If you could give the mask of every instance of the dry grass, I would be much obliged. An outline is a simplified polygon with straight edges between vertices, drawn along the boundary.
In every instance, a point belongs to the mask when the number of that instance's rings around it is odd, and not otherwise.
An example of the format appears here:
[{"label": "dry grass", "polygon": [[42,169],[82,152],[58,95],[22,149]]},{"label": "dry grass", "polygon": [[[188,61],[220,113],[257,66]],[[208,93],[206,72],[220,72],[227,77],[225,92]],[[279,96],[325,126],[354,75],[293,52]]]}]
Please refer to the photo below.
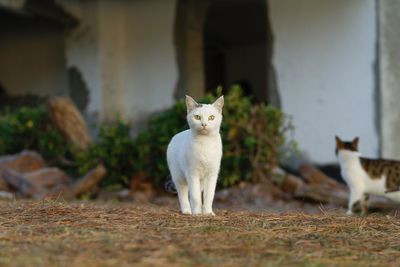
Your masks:
[{"label": "dry grass", "polygon": [[196,217],[181,215],[175,209],[153,206],[136,206],[132,204],[76,203],[55,202],[51,201],[35,202],[19,201],[15,202],[0,202],[0,266],[133,266],[213,266],[400,266],[400,224],[399,217],[394,215],[371,215],[367,217],[349,217],[333,212],[322,213],[318,215],[307,215],[299,213],[276,214],[244,212],[218,211],[216,217]]}]

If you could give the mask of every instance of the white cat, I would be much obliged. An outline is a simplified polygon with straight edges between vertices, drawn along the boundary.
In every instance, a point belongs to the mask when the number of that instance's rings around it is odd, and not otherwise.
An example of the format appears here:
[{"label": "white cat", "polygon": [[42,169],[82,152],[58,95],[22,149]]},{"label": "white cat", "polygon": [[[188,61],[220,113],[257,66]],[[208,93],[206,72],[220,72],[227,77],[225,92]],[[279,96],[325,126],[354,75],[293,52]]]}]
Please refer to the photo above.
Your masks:
[{"label": "white cat", "polygon": [[222,154],[222,143],[219,131],[222,120],[222,110],[224,102],[223,96],[219,97],[213,104],[198,104],[191,96],[186,96],[187,119],[190,129],[181,132],[175,135],[171,140],[167,149],[167,160],[169,169],[178,194],[181,211],[185,214],[199,214],[214,215],[212,207]]}]

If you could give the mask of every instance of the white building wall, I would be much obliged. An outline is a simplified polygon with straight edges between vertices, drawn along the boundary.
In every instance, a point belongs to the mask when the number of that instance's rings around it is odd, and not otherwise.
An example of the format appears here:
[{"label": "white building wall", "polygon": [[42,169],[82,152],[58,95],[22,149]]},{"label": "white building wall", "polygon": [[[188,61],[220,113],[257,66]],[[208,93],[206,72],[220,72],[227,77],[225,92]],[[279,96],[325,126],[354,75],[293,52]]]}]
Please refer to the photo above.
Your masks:
[{"label": "white building wall", "polygon": [[149,114],[166,108],[174,104],[173,95],[178,77],[173,39],[176,0],[128,1],[104,1],[100,0],[75,2],[63,0],[59,0],[69,11],[81,20],[79,28],[71,32],[67,39],[67,58],[69,66],[76,66],[82,73],[83,78],[89,90],[89,113],[98,113],[100,120],[106,121],[115,119],[118,113],[132,122],[134,126],[147,120]]},{"label": "white building wall", "polygon": [[153,0],[151,1],[130,1],[127,8],[127,14],[126,27],[128,35],[126,36],[127,46],[126,60],[127,66],[127,77],[126,82],[127,86],[126,109],[130,118],[137,122],[146,121],[149,114],[170,107],[174,102],[173,96],[178,77],[178,73],[175,53],[174,40],[174,29],[176,0]]},{"label": "white building wall", "polygon": [[79,20],[79,24],[77,28],[66,33],[66,58],[68,67],[76,67],[81,73],[84,81],[89,92],[89,103],[86,111],[90,114],[98,116],[102,107],[102,98],[101,87],[102,89],[101,76],[100,56],[99,47],[99,7],[97,1],[77,1],[59,0],[58,2]]},{"label": "white building wall", "polygon": [[319,163],[336,162],[334,152],[334,135],[338,135],[345,139],[350,139],[356,136],[360,136],[360,149],[363,155],[373,157],[378,155],[378,136],[375,122],[376,118],[374,68],[376,41],[376,9],[374,0],[268,0],[270,15],[274,40],[273,64],[276,69],[278,87],[280,92],[283,110],[288,114],[293,116],[293,121],[296,127],[295,136],[301,147],[309,156],[311,160]]}]

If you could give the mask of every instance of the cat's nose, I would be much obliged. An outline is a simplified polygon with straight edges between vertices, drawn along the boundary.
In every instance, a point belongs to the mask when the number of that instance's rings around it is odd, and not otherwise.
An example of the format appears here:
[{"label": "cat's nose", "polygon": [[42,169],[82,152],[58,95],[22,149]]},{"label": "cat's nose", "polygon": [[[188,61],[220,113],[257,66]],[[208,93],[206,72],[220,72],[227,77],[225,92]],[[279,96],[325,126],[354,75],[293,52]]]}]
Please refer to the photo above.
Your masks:
[{"label": "cat's nose", "polygon": [[207,125],[206,123],[201,123],[201,125],[204,129]]}]

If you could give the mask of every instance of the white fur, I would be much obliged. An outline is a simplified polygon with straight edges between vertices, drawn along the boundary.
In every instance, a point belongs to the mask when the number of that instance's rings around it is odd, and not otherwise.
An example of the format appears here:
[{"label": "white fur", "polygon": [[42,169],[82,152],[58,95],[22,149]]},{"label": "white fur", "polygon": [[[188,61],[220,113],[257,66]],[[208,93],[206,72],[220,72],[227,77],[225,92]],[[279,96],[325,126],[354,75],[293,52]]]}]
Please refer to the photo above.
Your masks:
[{"label": "white fur", "polygon": [[[214,215],[212,207],[222,154],[222,144],[221,137],[219,132],[222,119],[223,96],[212,104],[204,104],[200,107],[193,99],[187,96],[186,101],[188,111],[187,118],[190,129],[179,133],[174,136],[170,142],[167,149],[167,160],[172,179],[176,187],[182,213],[187,214],[203,214]],[[201,117],[200,121],[195,119],[196,115]],[[214,116],[214,120],[209,120],[209,116]]]},{"label": "white fur", "polygon": [[363,168],[361,164],[360,157],[360,153],[348,150],[338,150],[338,157],[341,169],[341,173],[350,190],[350,195],[347,214],[352,214],[352,205],[358,201],[361,203],[365,200],[365,195],[375,195],[384,196],[394,201],[400,202],[400,192],[385,193],[386,189],[385,185],[386,183],[386,176],[384,175],[378,179],[372,179],[368,174]]}]

